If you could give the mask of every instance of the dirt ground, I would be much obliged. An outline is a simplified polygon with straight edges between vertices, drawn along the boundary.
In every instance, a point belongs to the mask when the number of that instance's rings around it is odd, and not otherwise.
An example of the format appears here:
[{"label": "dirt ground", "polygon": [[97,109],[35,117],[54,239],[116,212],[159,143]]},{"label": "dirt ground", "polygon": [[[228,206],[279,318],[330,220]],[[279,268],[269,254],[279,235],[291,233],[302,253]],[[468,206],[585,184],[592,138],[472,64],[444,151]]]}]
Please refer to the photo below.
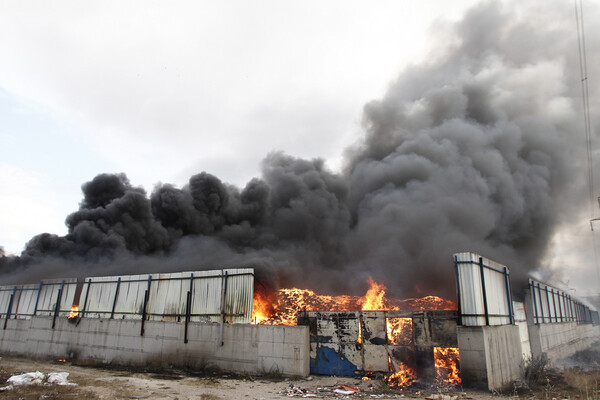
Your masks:
[{"label": "dirt ground", "polygon": [[[27,386],[15,386],[10,390],[0,391],[0,399],[193,399],[210,400],[233,399],[263,400],[297,398],[340,399],[385,399],[414,398],[447,400],[484,399],[600,399],[599,381],[600,372],[567,370],[560,373],[546,372],[540,377],[541,381],[534,390],[527,389],[501,395],[487,392],[468,390],[458,387],[451,388],[432,385],[401,390],[388,388],[383,382],[376,380],[364,381],[355,378],[320,376],[311,376],[305,379],[288,379],[281,377],[265,377],[235,376],[213,373],[197,374],[176,370],[149,372],[79,366],[59,361],[34,361],[25,359],[3,357],[0,361],[0,389],[8,387],[7,378],[25,372],[69,372],[68,380],[78,386],[37,385]],[[333,391],[342,385],[359,388],[359,392],[351,395],[338,394]]]}]

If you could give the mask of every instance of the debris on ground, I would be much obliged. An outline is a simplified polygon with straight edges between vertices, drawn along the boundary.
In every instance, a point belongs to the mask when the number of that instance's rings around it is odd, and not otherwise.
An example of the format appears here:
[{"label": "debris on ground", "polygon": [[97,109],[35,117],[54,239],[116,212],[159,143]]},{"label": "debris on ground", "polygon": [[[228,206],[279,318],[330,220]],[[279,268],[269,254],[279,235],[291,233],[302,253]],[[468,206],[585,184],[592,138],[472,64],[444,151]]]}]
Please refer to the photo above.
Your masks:
[{"label": "debris on ground", "polygon": [[[52,372],[47,375],[39,371],[34,372],[29,372],[11,376],[6,382],[14,386],[37,385],[49,385],[72,386],[78,386],[74,383],[68,382],[69,372]],[[2,388],[2,390],[12,390],[8,389]]]},{"label": "debris on ground", "polygon": [[345,395],[350,395],[360,392],[359,388],[346,385],[342,385],[337,388],[338,389],[333,390],[334,393]]},{"label": "debris on ground", "polygon": [[43,373],[37,371],[35,372],[23,373],[19,375],[14,375],[9,378],[7,382],[15,386],[24,385],[29,385],[42,384],[46,377]]},{"label": "debris on ground", "polygon": [[49,384],[53,384],[63,386],[77,386],[77,384],[75,383],[69,382],[68,379],[69,373],[67,372],[52,372],[48,374],[47,379],[47,383]]},{"label": "debris on ground", "polygon": [[455,400],[459,397],[458,396],[454,396],[442,394],[434,394],[427,397],[425,398],[428,400]]}]

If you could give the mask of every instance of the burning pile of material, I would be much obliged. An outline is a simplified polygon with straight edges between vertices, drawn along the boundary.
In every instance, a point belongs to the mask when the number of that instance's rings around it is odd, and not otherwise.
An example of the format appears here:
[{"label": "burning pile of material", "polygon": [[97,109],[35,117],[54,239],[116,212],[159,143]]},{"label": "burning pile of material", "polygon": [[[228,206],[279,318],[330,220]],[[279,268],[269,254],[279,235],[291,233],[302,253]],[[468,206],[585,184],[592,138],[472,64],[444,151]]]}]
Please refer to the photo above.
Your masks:
[{"label": "burning pile of material", "polygon": [[350,311],[361,310],[365,311],[384,310],[453,310],[457,309],[456,303],[436,296],[426,296],[421,298],[397,299],[387,299],[386,294],[386,286],[382,283],[378,283],[369,278],[369,288],[364,296],[354,296],[344,295],[334,296],[317,294],[313,291],[308,289],[290,288],[280,289],[276,291],[270,291],[258,285],[255,289],[252,320],[256,324],[283,325],[296,325],[296,314],[300,311]]},{"label": "burning pile of material", "polygon": [[[282,325],[297,325],[297,312],[306,311],[318,311],[335,313],[337,311],[363,311],[368,312],[352,323],[348,322],[355,316],[343,321],[347,317],[339,315],[339,329],[357,333],[356,346],[363,352],[373,351],[373,347],[363,348],[363,345],[372,346],[374,342],[368,342],[372,335],[363,322],[363,318],[374,318],[366,316],[369,311],[382,311],[455,310],[457,306],[454,302],[433,296],[400,300],[386,297],[386,286],[369,278],[369,288],[364,296],[354,296],[344,295],[334,296],[317,294],[312,290],[295,288],[270,291],[261,286],[255,287],[253,317],[253,322],[257,324]],[[388,352],[388,359],[386,382],[389,386],[398,387],[410,386],[418,380],[415,360],[412,351],[415,341],[413,334],[413,319],[409,317],[394,317],[390,315],[385,318],[384,343]],[[434,347],[431,354],[436,379],[441,383],[460,384],[458,364],[459,358],[458,349],[450,347]],[[330,319],[337,319],[338,317],[324,317]],[[400,352],[392,356],[396,350]]]}]

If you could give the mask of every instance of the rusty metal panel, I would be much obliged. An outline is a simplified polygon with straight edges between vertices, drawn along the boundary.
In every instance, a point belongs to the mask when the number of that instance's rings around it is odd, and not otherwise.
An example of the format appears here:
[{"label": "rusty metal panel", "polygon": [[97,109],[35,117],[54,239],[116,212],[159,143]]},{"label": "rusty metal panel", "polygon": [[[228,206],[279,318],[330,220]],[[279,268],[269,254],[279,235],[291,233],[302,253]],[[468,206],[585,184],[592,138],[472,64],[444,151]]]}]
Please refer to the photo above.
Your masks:
[{"label": "rusty metal panel", "polygon": [[363,330],[363,341],[365,344],[382,345],[387,344],[385,312],[372,311],[374,312],[362,312]]},{"label": "rusty metal panel", "polygon": [[35,302],[37,297],[38,291],[38,285],[23,285],[17,292],[17,297],[15,300],[12,311],[16,318],[24,318],[29,319],[34,312],[35,308]]},{"label": "rusty metal panel", "polygon": [[298,323],[302,325],[309,325],[310,339],[310,365],[311,373],[332,375],[351,376],[358,374],[362,364],[361,347],[358,343],[360,323],[357,312],[303,312],[298,315]]},{"label": "rusty metal panel", "polygon": [[458,347],[457,330],[457,323],[458,313],[455,311],[428,311],[426,315],[430,325],[430,345],[436,347]]},{"label": "rusty metal panel", "polygon": [[2,288],[0,292],[0,315],[1,315],[5,316],[8,310],[8,307],[10,303],[10,299],[13,293],[13,287],[9,287],[7,286]]},{"label": "rusty metal panel", "polygon": [[[298,314],[298,325],[308,325],[310,334],[311,373],[345,375],[352,376],[369,372],[388,372],[390,368],[397,370],[401,364],[417,371],[424,370],[423,374],[431,373],[433,366],[433,346],[457,347],[456,333],[457,319],[457,311],[373,311],[351,312],[302,312]],[[411,335],[402,339],[401,344],[394,344],[393,338],[389,337],[387,329],[388,319],[403,319]],[[390,330],[393,336],[394,331]]]}]

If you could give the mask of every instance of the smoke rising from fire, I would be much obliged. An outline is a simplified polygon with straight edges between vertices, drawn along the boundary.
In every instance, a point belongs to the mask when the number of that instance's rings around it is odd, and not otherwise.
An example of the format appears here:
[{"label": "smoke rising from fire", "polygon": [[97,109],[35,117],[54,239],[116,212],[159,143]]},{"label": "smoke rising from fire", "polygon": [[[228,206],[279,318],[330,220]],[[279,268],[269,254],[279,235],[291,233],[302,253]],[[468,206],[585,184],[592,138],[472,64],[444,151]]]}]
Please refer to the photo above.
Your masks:
[{"label": "smoke rising from fire", "polygon": [[[472,9],[456,25],[437,24],[434,36],[436,46],[427,60],[402,72],[382,99],[364,106],[364,139],[346,151],[345,168],[340,174],[328,171],[322,160],[304,160],[279,152],[270,153],[262,163],[262,176],[237,189],[205,171],[191,177],[183,188],[159,183],[150,194],[132,185],[124,174],[101,174],[82,186],[83,198],[79,209],[67,217],[68,235],[41,234],[31,239],[20,257],[1,257],[3,281],[24,282],[42,278],[153,272],[254,265],[261,280],[276,286],[296,286],[338,293],[364,293],[367,276],[385,282],[394,297],[433,294],[451,296],[455,292],[451,254],[458,251],[474,251],[508,265],[515,281],[522,281],[529,272],[540,267],[552,234],[563,220],[577,213],[585,198],[582,180],[583,129],[579,112],[580,93],[576,35],[571,7],[557,2],[521,5],[486,2]],[[588,54],[597,54],[599,36],[588,31]],[[587,7],[589,21],[597,20],[598,8]],[[590,56],[588,66],[600,65]]]}]

